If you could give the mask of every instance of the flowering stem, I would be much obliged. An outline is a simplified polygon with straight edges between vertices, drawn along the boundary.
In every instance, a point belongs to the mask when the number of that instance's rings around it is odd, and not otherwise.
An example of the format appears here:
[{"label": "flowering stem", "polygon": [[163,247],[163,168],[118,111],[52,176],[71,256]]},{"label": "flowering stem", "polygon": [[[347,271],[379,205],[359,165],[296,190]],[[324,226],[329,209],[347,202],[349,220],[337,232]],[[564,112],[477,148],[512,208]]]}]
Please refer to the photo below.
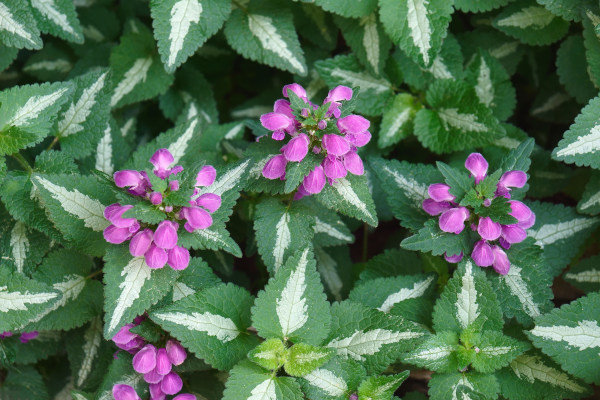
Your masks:
[{"label": "flowering stem", "polygon": [[19,153],[13,153],[11,156],[22,166],[24,170],[28,172],[29,174],[33,173],[33,169],[24,157]]}]

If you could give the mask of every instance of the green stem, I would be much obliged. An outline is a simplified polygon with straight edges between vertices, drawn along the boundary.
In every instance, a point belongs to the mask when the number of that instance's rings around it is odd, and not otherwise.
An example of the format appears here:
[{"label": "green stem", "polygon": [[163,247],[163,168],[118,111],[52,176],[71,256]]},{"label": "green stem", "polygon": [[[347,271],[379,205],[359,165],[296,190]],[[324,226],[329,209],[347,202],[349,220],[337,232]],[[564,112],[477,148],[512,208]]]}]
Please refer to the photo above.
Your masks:
[{"label": "green stem", "polygon": [[26,171],[30,174],[33,173],[33,169],[24,157],[19,153],[15,153],[11,155],[23,168]]},{"label": "green stem", "polygon": [[96,276],[103,272],[103,270],[101,269],[98,270],[85,277],[85,279],[91,279]]},{"label": "green stem", "polygon": [[56,135],[53,140],[50,144],[46,150],[48,151],[52,149],[58,142],[60,137],[60,135]]}]

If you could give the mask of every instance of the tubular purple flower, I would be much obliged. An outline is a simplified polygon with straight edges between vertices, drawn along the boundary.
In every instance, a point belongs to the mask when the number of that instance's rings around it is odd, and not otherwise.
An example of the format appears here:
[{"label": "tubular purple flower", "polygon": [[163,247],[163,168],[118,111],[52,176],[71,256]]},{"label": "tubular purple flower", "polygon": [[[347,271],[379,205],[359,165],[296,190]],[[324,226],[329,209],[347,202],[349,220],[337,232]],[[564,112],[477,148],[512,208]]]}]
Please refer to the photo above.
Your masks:
[{"label": "tubular purple flower", "polygon": [[196,182],[195,186],[198,187],[205,186],[209,186],[213,184],[216,177],[216,170],[213,166],[209,165],[205,165],[199,171],[196,178]]},{"label": "tubular purple flower", "polygon": [[277,155],[270,159],[265,165],[262,171],[262,175],[266,178],[271,179],[276,179],[280,178],[285,175],[286,168],[287,162],[286,158],[282,155]]},{"label": "tubular purple flower", "polygon": [[425,212],[432,216],[436,216],[447,210],[448,210],[454,207],[448,202],[437,202],[432,199],[426,199],[422,202],[422,206]]},{"label": "tubular purple flower", "polygon": [[350,146],[346,139],[338,135],[332,134],[327,134],[323,136],[322,141],[324,147],[329,154],[336,156],[342,156],[350,151]]},{"label": "tubular purple flower", "polygon": [[492,241],[498,239],[503,232],[503,228],[501,224],[495,222],[489,217],[484,217],[479,219],[477,230],[482,239]]},{"label": "tubular purple flower", "polygon": [[527,220],[521,221],[517,223],[518,226],[524,229],[527,229],[531,227],[535,224],[536,218],[535,214],[532,212],[530,216]]},{"label": "tubular purple flower", "polygon": [[320,120],[317,125],[318,129],[320,130],[324,130],[327,126],[327,121],[325,120]]},{"label": "tubular purple flower", "polygon": [[117,344],[126,344],[137,337],[138,337],[138,335],[129,331],[131,328],[135,326],[134,324],[130,323],[128,323],[119,329],[119,331],[112,337],[112,341]]},{"label": "tubular purple flower", "polygon": [[196,198],[196,205],[206,208],[209,212],[213,213],[218,210],[221,204],[221,197],[215,194],[211,193],[206,193]]},{"label": "tubular purple flower", "polygon": [[156,384],[161,382],[164,376],[164,374],[159,374],[155,368],[151,371],[145,374],[144,375],[144,380],[148,383],[152,384]]},{"label": "tubular purple flower", "polygon": [[340,105],[341,107],[341,101],[347,101],[351,99],[353,94],[352,89],[348,87],[344,86],[338,86],[333,89],[329,91],[328,96],[324,99],[323,104],[331,103],[327,112],[328,116],[333,114],[335,118],[339,118],[341,114]]},{"label": "tubular purple flower", "polygon": [[347,171],[355,175],[364,175],[364,167],[361,157],[355,152],[351,151],[343,156],[343,164]]},{"label": "tubular purple flower", "polygon": [[156,347],[151,344],[147,344],[134,356],[132,361],[134,370],[139,373],[144,374],[149,372],[153,370],[156,366],[156,359],[157,351]]},{"label": "tubular purple flower", "polygon": [[168,251],[168,260],[167,262],[169,266],[175,270],[181,270],[185,269],[189,265],[190,257],[189,250],[180,246],[176,246]]},{"label": "tubular purple flower", "polygon": [[532,213],[533,213],[529,207],[520,201],[516,200],[509,200],[508,202],[510,205],[511,209],[510,215],[516,218],[518,222],[526,221],[530,218]]},{"label": "tubular purple flower", "polygon": [[212,225],[212,217],[207,211],[202,208],[198,207],[183,207],[181,213],[184,219],[188,220],[184,226],[184,227],[188,232],[192,232],[197,229],[206,229]]},{"label": "tubular purple flower", "polygon": [[146,263],[149,268],[156,269],[163,268],[166,263],[168,259],[168,256],[165,250],[159,247],[152,243],[149,248],[144,255]]},{"label": "tubular purple flower", "polygon": [[341,133],[348,133],[354,135],[358,135],[363,134],[369,129],[370,125],[370,121],[363,117],[359,115],[352,114],[345,117],[341,118],[337,121],[337,125]]},{"label": "tubular purple flower", "polygon": [[166,179],[170,174],[170,170],[169,166],[174,162],[174,158],[168,149],[161,148],[157,150],[150,159],[149,162],[153,164],[155,168],[153,172],[158,177],[162,179]]},{"label": "tubular purple flower", "polygon": [[461,233],[465,226],[465,221],[470,215],[469,211],[464,207],[457,207],[443,212],[439,220],[439,225],[440,229],[446,232],[458,234]]},{"label": "tubular purple flower", "polygon": [[463,253],[462,250],[459,254],[453,255],[449,255],[446,253],[444,253],[444,257],[447,262],[452,263],[457,263],[461,261],[463,257]]},{"label": "tubular purple flower", "polygon": [[173,395],[179,392],[182,388],[183,384],[181,378],[175,372],[171,372],[166,375],[161,382],[161,389],[164,393],[169,395]]},{"label": "tubular purple flower", "polygon": [[143,183],[144,179],[143,175],[139,172],[135,170],[122,170],[120,171],[116,171],[113,176],[116,186],[121,188],[128,187],[135,187],[140,185]]},{"label": "tubular purple flower", "polygon": [[152,242],[153,237],[153,233],[151,229],[146,228],[142,231],[137,233],[130,241],[129,246],[130,254],[135,257],[143,256],[149,248]]},{"label": "tubular purple flower", "polygon": [[368,131],[366,131],[360,134],[346,134],[345,138],[353,145],[356,147],[362,147],[366,145],[371,139],[371,133]]},{"label": "tubular purple flower", "polygon": [[31,340],[32,340],[38,337],[39,333],[38,331],[33,331],[29,332],[25,332],[20,335],[19,340],[24,344]]},{"label": "tubular purple flower", "polygon": [[273,109],[275,113],[283,114],[291,119],[295,119],[293,114],[291,108],[289,101],[283,99],[279,99],[275,101]]},{"label": "tubular purple flower", "polygon": [[7,337],[11,337],[13,334],[12,332],[8,331],[2,331],[4,332],[0,333],[0,339],[3,339]]},{"label": "tubular purple flower", "polygon": [[471,153],[467,158],[465,162],[465,168],[471,172],[471,176],[475,177],[475,183],[477,184],[483,180],[487,175],[488,163],[483,156],[479,153]]},{"label": "tubular purple flower", "polygon": [[174,180],[169,182],[169,189],[172,191],[178,191],[180,186],[179,187],[179,182],[178,180]]},{"label": "tubular purple flower", "polygon": [[319,165],[313,170],[304,178],[302,186],[304,190],[310,194],[316,194],[321,192],[325,184],[325,176],[322,165]]},{"label": "tubular purple flower", "polygon": [[175,247],[178,239],[177,230],[179,226],[178,224],[168,220],[163,220],[165,221],[160,222],[154,233],[153,240],[156,245],[157,246],[163,249],[171,249]]},{"label": "tubular purple flower", "polygon": [[114,204],[106,208],[111,209],[107,212],[105,208],[104,216],[114,225],[119,228],[127,228],[131,226],[138,221],[134,218],[122,218],[122,215],[128,210],[133,208],[133,206],[129,205],[114,207],[116,205]]},{"label": "tubular purple flower", "polygon": [[447,184],[441,183],[437,183],[429,185],[428,189],[428,193],[431,199],[437,202],[450,202],[455,200],[455,196],[449,193],[450,188]]},{"label": "tubular purple flower", "polygon": [[182,364],[186,360],[187,356],[186,350],[180,345],[180,343],[174,340],[168,340],[166,344],[166,351],[169,358],[172,364],[177,366]]},{"label": "tubular purple flower", "polygon": [[120,244],[130,238],[131,234],[128,228],[119,228],[112,224],[103,230],[103,235],[105,240],[110,243],[115,244]]},{"label": "tubular purple flower", "polygon": [[[285,132],[283,131],[274,131],[271,137],[273,140],[280,141],[284,139],[285,137]],[[257,140],[258,142],[258,139]]]},{"label": "tubular purple flower", "polygon": [[137,394],[135,390],[131,386],[123,384],[115,384],[112,389],[113,398],[116,400],[142,400]]},{"label": "tubular purple flower", "polygon": [[151,193],[149,198],[151,203],[154,205],[157,205],[162,203],[163,198],[161,193],[159,192],[155,192]]},{"label": "tubular purple flower", "polygon": [[149,385],[150,399],[153,400],[165,400],[166,398],[166,394],[162,391],[160,382],[158,383]]},{"label": "tubular purple flower", "polygon": [[291,139],[286,145],[281,148],[281,152],[288,162],[299,162],[303,160],[308,152],[309,139],[306,134],[301,134]]},{"label": "tubular purple flower", "polygon": [[505,172],[500,179],[497,185],[496,196],[503,196],[507,198],[511,198],[510,194],[511,188],[522,188],[526,184],[527,180],[527,176],[525,172],[518,170],[514,170]]},{"label": "tubular purple flower", "polygon": [[172,371],[172,364],[169,359],[165,348],[161,348],[157,350],[156,359],[156,364],[155,371],[161,375],[165,375]]},{"label": "tubular purple flower", "polygon": [[525,230],[518,226],[519,225],[513,224],[515,225],[502,225],[502,236],[506,242],[510,244],[519,243],[523,241],[527,238],[527,234]]},{"label": "tubular purple flower", "polygon": [[173,400],[197,400],[197,398],[195,395],[185,393],[187,394],[180,394],[174,397]]},{"label": "tubular purple flower", "polygon": [[325,176],[331,179],[343,178],[348,174],[343,164],[334,156],[329,155],[323,160],[322,164]]},{"label": "tubular purple flower", "polygon": [[269,130],[274,131],[281,131],[289,128],[293,124],[294,120],[285,114],[272,112],[265,114],[261,115],[260,119],[262,126]]},{"label": "tubular purple flower", "polygon": [[307,100],[307,94],[305,89],[300,85],[296,83],[292,83],[284,86],[282,91],[285,98],[289,97],[288,90],[290,90],[296,94],[296,95],[304,100]]},{"label": "tubular purple flower", "polygon": [[506,275],[509,271],[510,267],[510,262],[505,252],[498,246],[493,246],[492,249],[494,255],[494,259],[493,266],[494,270],[502,275]]},{"label": "tubular purple flower", "polygon": [[484,240],[479,240],[475,245],[471,257],[474,260],[475,264],[481,267],[487,267],[493,264],[494,260],[494,254],[490,245]]}]

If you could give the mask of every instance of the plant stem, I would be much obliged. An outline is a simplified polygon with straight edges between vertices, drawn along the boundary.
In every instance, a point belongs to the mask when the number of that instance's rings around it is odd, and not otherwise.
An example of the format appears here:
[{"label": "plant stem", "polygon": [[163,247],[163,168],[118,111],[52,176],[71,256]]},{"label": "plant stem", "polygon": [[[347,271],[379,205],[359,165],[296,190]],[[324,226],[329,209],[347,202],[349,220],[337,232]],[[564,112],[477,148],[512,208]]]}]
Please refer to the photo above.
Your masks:
[{"label": "plant stem", "polygon": [[19,153],[15,153],[11,155],[23,168],[26,171],[30,174],[33,172],[33,169],[24,157]]},{"label": "plant stem", "polygon": [[96,276],[103,272],[103,271],[104,270],[100,269],[96,271],[87,276],[85,279],[91,279]]},{"label": "plant stem", "polygon": [[48,151],[52,149],[56,144],[57,143],[58,143],[60,135],[56,135],[53,140],[50,144],[46,150]]}]

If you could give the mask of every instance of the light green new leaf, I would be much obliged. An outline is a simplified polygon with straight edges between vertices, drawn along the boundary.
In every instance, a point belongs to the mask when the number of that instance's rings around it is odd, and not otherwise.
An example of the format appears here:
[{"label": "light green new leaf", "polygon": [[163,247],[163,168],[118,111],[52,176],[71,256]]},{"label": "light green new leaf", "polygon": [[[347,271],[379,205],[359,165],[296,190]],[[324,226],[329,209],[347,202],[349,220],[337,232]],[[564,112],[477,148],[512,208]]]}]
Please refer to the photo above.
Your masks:
[{"label": "light green new leaf", "polygon": [[249,5],[247,10],[235,9],[225,25],[224,32],[227,40],[231,47],[244,57],[267,65],[301,75],[306,76],[308,72],[302,49],[301,49],[293,23],[292,15],[289,10],[261,0],[252,0]]},{"label": "light green new leaf", "polygon": [[4,0],[0,5],[0,15],[2,15],[2,19],[0,23],[0,41],[9,47],[24,48],[32,50],[42,48],[42,40],[40,36],[40,32],[31,11],[31,8],[27,1],[19,0]]},{"label": "light green new leaf", "polygon": [[369,400],[388,400],[394,393],[398,387],[409,375],[409,371],[405,371],[399,374],[380,376],[371,376],[364,380],[360,385],[358,389],[358,395],[360,399]]},{"label": "light green new leaf", "polygon": [[313,372],[317,368],[321,366],[330,359],[333,353],[330,349],[310,345],[303,343],[297,343],[288,350],[287,360],[284,365],[285,370],[290,376],[301,377]]},{"label": "light green new leaf", "polygon": [[167,72],[172,72],[197,50],[209,38],[219,30],[231,12],[231,3],[226,0],[177,0],[159,1],[153,0],[150,5],[153,22],[154,34],[158,43],[158,47],[161,58]]},{"label": "light green new leaf", "polygon": [[475,354],[472,365],[475,370],[484,373],[491,373],[507,365],[518,356],[531,348],[531,345],[527,342],[517,340],[498,331],[483,332],[479,340],[475,341]]},{"label": "light green new leaf", "polygon": [[248,360],[244,360],[234,367],[230,372],[223,395],[223,400],[302,400],[303,396],[299,386],[295,379],[290,377],[276,377],[272,375],[271,371],[266,370]]},{"label": "light green new leaf", "polygon": [[498,398],[499,386],[494,374],[483,374],[475,372],[462,373],[457,372],[446,374],[434,374],[428,384],[429,388],[429,395],[431,400],[468,400],[472,399],[491,400]]},{"label": "light green new leaf", "polygon": [[416,348],[406,355],[402,356],[401,361],[431,370],[439,373],[446,372],[452,372],[458,370],[458,361],[456,355],[459,340],[458,336],[455,332],[445,331],[441,331],[430,337]]},{"label": "light green new leaf", "polygon": [[279,338],[296,343],[300,342],[315,345],[319,345],[329,332],[330,319],[329,304],[326,299],[320,277],[316,270],[316,263],[308,248],[297,252],[275,273],[263,291],[259,292],[255,305],[252,309],[252,321],[260,336],[264,338]]},{"label": "light green new leaf", "polygon": [[326,364],[303,376],[299,381],[306,396],[311,400],[347,400],[351,394],[356,392],[357,387],[366,375],[365,369],[356,361],[347,359],[345,360],[338,357],[334,357]]},{"label": "light green new leaf", "polygon": [[453,10],[451,3],[443,0],[411,0],[399,3],[392,0],[380,0],[380,18],[385,29],[395,43],[410,57],[424,67],[429,67],[440,49],[446,34]]},{"label": "light green new leaf", "polygon": [[83,45],[84,39],[83,32],[78,19],[74,4],[72,0],[30,0],[34,16],[37,22],[39,29],[44,33],[48,33],[66,40]]},{"label": "light green new leaf", "polygon": [[129,252],[128,246],[124,245],[119,246],[111,245],[107,250],[105,257],[104,276],[105,289],[104,318],[104,338],[111,339],[123,325],[132,322],[134,318],[143,313],[169,293],[179,273],[166,265],[161,269],[150,269],[143,257],[132,257]]},{"label": "light green new leaf", "polygon": [[589,293],[600,290],[600,255],[596,255],[585,259],[570,268],[563,276],[564,279],[571,284],[587,293]]},{"label": "light green new leaf", "polygon": [[560,309],[555,309],[548,314],[536,318],[534,328],[527,332],[534,345],[539,348],[561,365],[565,370],[588,383],[600,384],[600,309],[598,305],[600,301],[600,293],[592,293],[567,305],[563,305]]},{"label": "light green new leaf", "polygon": [[435,331],[451,330],[459,334],[470,326],[476,331],[499,330],[503,327],[502,313],[495,293],[485,276],[484,272],[469,259],[460,262],[452,278],[448,282],[440,298],[436,303],[433,316],[433,323]]},{"label": "light green new leaf", "polygon": [[248,353],[248,358],[249,360],[266,369],[274,371],[281,367],[285,363],[288,351],[281,339],[272,338],[264,341]]}]

